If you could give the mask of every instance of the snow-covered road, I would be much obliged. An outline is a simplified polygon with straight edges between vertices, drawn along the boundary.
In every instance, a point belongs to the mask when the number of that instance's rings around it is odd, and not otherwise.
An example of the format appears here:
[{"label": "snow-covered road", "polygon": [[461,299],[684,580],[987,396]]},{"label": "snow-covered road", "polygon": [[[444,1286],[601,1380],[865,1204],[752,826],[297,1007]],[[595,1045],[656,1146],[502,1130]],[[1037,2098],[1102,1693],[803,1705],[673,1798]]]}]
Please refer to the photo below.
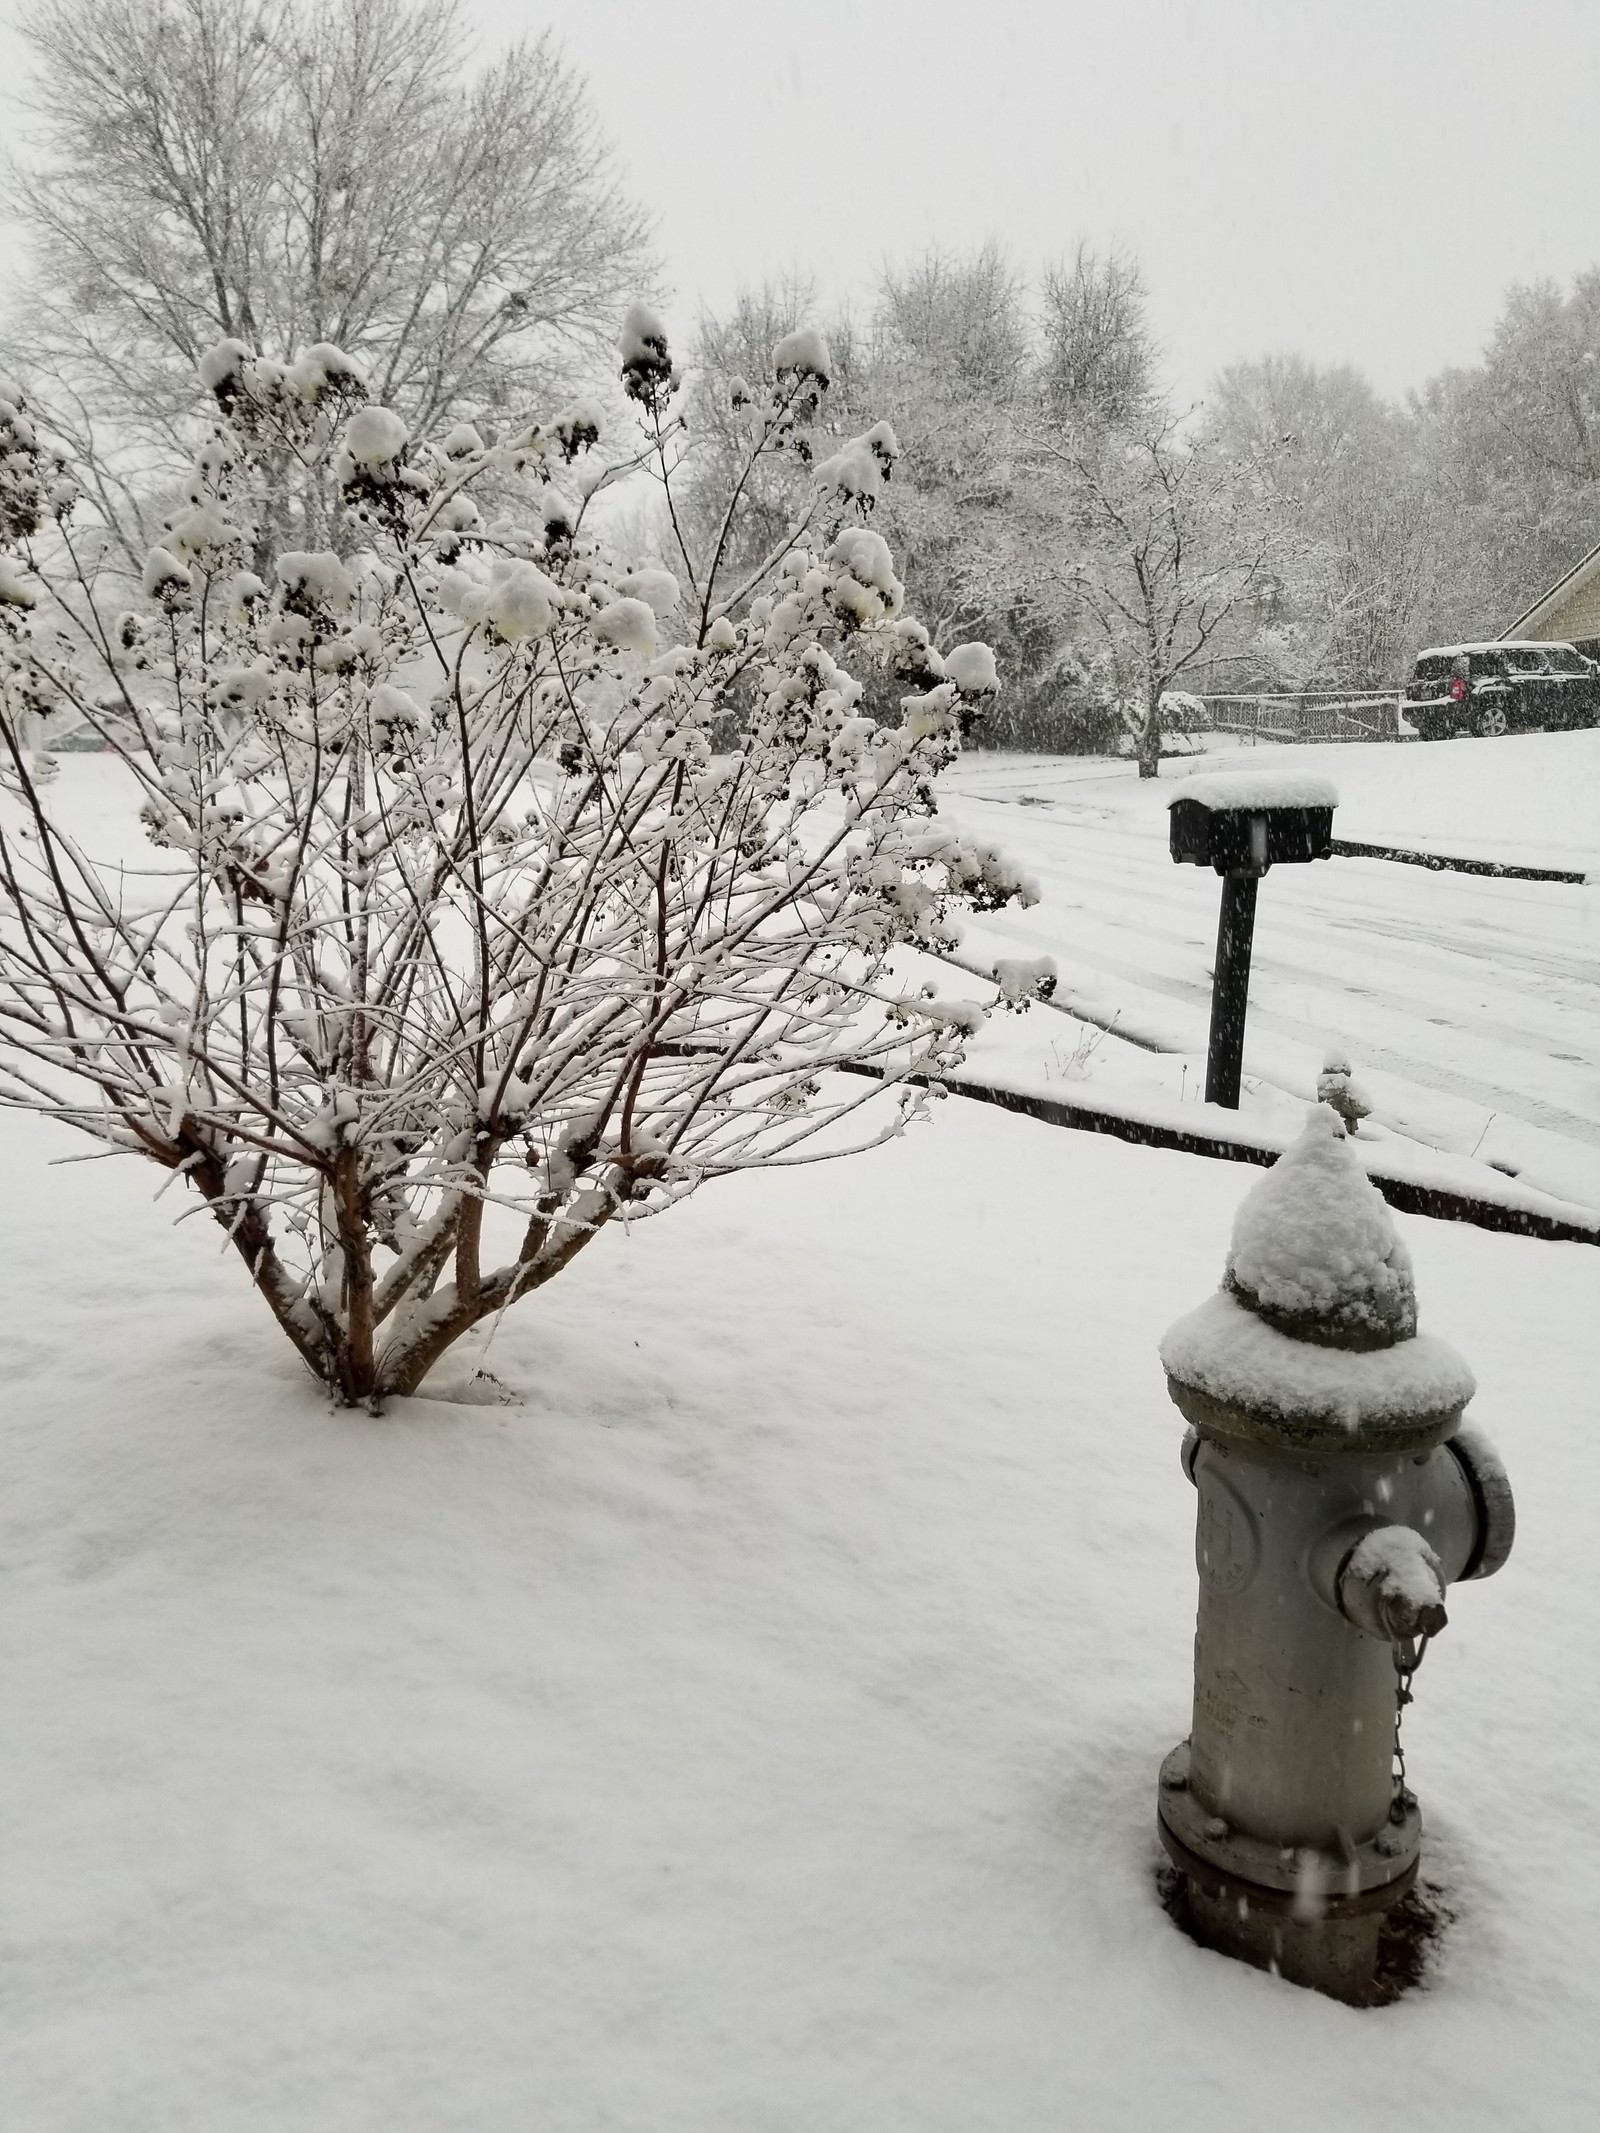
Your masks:
[{"label": "snow-covered road", "polygon": [[[1271,872],[1258,904],[1245,1072],[1270,1088],[1309,1097],[1328,1041],[1349,1046],[1383,1125],[1413,1138],[1516,1174],[1561,1197],[1600,1204],[1600,879],[1582,886],[1431,872],[1375,859],[1345,858]],[[1192,1096],[1205,1049],[1218,898],[1216,877],[1168,858],[1166,802],[1188,765],[1171,766],[1154,787],[1120,764],[969,756],[949,781],[951,811],[1029,864],[1043,895],[1034,911],[993,916],[968,931],[973,954],[1052,954],[1061,973],[1057,1000],[1139,1044],[1182,1058],[1181,1083]],[[1600,872],[1600,732],[1420,748],[1358,746],[1213,754],[1192,768],[1315,767],[1332,775],[1342,794],[1335,835]],[[1043,1060],[1059,1042],[1059,1023],[1031,1034]],[[981,1073],[986,1038],[974,1050],[973,1073]]]}]

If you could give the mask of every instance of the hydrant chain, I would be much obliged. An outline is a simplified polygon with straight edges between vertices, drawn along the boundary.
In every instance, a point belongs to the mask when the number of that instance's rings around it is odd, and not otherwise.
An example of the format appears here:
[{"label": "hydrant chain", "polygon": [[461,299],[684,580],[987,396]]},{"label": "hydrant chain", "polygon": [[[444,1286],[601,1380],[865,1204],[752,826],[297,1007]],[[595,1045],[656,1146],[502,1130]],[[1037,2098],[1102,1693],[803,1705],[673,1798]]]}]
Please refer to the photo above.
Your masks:
[{"label": "hydrant chain", "polygon": [[1413,1702],[1412,1680],[1424,1657],[1430,1640],[1429,1633],[1423,1632],[1417,1639],[1395,1639],[1392,1650],[1397,1681],[1394,1744],[1394,1794],[1390,1811],[1390,1822],[1397,1825],[1403,1822],[1411,1799],[1406,1782],[1405,1752],[1402,1737],[1403,1715],[1406,1707]]}]

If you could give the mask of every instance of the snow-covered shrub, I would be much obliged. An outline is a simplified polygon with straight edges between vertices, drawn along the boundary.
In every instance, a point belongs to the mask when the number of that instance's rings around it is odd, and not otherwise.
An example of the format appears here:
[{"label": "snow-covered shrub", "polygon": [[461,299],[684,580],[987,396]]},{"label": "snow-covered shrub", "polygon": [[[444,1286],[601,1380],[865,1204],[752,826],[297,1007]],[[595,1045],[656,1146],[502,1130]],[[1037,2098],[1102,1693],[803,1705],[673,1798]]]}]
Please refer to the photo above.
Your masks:
[{"label": "snow-covered shrub", "polygon": [[1160,708],[1164,735],[1189,739],[1212,730],[1212,720],[1204,700],[1191,692],[1180,690],[1169,690],[1162,693]]},{"label": "snow-covered shrub", "polygon": [[1070,644],[1020,678],[1010,675],[1002,704],[979,732],[977,746],[1043,754],[1117,754],[1128,735],[1113,673],[1107,661]]},{"label": "snow-covered shrub", "polygon": [[[1163,691],[1159,700],[1160,737],[1157,756],[1191,755],[1199,751],[1201,736],[1211,730],[1211,720],[1203,700],[1187,691]],[[1147,706],[1143,700],[1131,697],[1123,699],[1118,706],[1119,729],[1117,752],[1126,757],[1142,760],[1148,755]]]},{"label": "snow-covered shrub", "polygon": [[[634,470],[671,488],[686,447],[664,328],[641,306],[624,327],[622,377],[640,423],[608,454],[592,401],[497,437],[459,423],[435,446],[367,399],[358,369],[326,346],[283,366],[226,343],[201,362],[218,417],[144,576],[144,604],[108,623],[86,541],[17,401],[0,396],[4,793],[0,797],[0,1092],[176,1174],[215,1216],[305,1364],[346,1402],[409,1392],[450,1344],[554,1276],[607,1225],[667,1209],[709,1178],[866,1146],[898,1132],[982,1015],[895,971],[896,949],[951,940],[953,907],[994,908],[1031,892],[999,853],[937,821],[933,781],[996,684],[982,646],[942,661],[904,605],[887,546],[865,523],[893,464],[893,435],[876,428],[818,468],[798,516],[755,568],[723,582],[725,540],[671,572],[615,559],[591,528],[590,500]],[[96,852],[55,809],[22,721],[53,702],[107,736],[148,843]],[[813,462],[805,427],[827,387],[827,352],[813,335],[786,344],[750,410],[748,465],[771,454]],[[260,506],[274,469],[297,460],[329,511],[275,551]],[[902,722],[866,715],[861,675],[876,663],[907,691]],[[743,705],[733,747],[711,745]],[[880,1080],[828,1070],[872,1064]]]},{"label": "snow-covered shrub", "polygon": [[[1212,730],[1210,716],[1202,699],[1185,691],[1163,691],[1158,702],[1160,735],[1156,757],[1185,756],[1199,752],[1203,735]],[[1144,761],[1149,756],[1148,701],[1137,696],[1127,696],[1118,701],[1116,753],[1124,757]]]}]

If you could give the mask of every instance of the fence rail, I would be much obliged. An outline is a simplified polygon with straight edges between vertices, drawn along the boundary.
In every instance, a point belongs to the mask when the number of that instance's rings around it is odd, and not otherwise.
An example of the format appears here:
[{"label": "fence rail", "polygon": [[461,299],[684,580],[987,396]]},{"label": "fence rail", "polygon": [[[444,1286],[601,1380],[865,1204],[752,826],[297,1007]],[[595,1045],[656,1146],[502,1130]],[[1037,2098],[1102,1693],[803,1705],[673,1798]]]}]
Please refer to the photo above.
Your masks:
[{"label": "fence rail", "polygon": [[1397,693],[1320,692],[1264,695],[1207,695],[1203,699],[1213,729],[1276,743],[1399,740],[1399,717]]}]

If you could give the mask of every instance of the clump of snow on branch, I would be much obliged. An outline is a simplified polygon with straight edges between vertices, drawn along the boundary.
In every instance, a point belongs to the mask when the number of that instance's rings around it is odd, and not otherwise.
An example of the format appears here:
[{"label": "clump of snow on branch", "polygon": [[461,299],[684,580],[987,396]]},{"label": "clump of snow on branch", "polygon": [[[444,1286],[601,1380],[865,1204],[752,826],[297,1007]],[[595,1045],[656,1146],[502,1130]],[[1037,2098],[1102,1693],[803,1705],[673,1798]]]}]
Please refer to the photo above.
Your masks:
[{"label": "clump of snow on branch", "polygon": [[[635,472],[671,489],[691,442],[674,407],[678,378],[662,320],[636,304],[618,347],[636,434],[613,440],[594,400],[496,432],[459,420],[434,441],[369,400],[361,367],[324,343],[279,363],[230,338],[199,359],[214,422],[128,607],[66,521],[74,496],[15,393],[0,383],[0,1093],[160,1165],[217,1219],[294,1348],[341,1399],[375,1401],[412,1390],[447,1347],[556,1275],[606,1227],[663,1212],[708,1181],[752,1166],[816,1160],[899,1133],[984,1019],[975,1002],[937,999],[900,966],[903,948],[953,946],[961,909],[992,910],[1037,892],[999,850],[938,818],[934,782],[998,687],[986,647],[937,655],[869,518],[898,452],[882,423],[815,465],[810,428],[828,386],[828,352],[817,334],[790,335],[746,403],[748,447],[710,551],[622,561],[593,527],[590,501]],[[59,705],[114,748],[149,849],[133,866],[84,850],[51,810],[47,762],[27,741]],[[756,570],[726,560],[748,473],[763,459],[802,469],[803,504]],[[271,468],[294,462],[320,499],[291,544],[262,514]],[[1007,1005],[1046,993],[1053,973],[1022,965],[997,981]],[[908,692],[900,717],[868,709],[872,669]]]},{"label": "clump of snow on branch", "polygon": [[28,560],[26,544],[53,518],[62,518],[76,498],[72,484],[65,479],[60,460],[42,447],[21,386],[0,373],[0,609],[29,610],[38,605],[39,593]]},{"label": "clump of snow on branch", "polygon": [[1000,959],[995,963],[994,976],[1000,1003],[1007,1008],[1020,1009],[1033,999],[1050,999],[1057,988],[1058,974],[1054,958],[1046,956],[1032,959]]},{"label": "clump of snow on branch", "polygon": [[890,478],[900,450],[892,428],[882,422],[861,435],[850,440],[816,467],[817,487],[868,511],[875,505]]},{"label": "clump of snow on branch", "polygon": [[628,396],[652,405],[657,392],[671,384],[673,371],[665,328],[653,307],[639,300],[626,313],[620,335],[621,377]]},{"label": "clump of snow on branch", "polygon": [[967,695],[975,697],[997,694],[1000,686],[994,654],[987,644],[972,642],[957,646],[944,656],[945,671],[951,681]]},{"label": "clump of snow on branch", "polygon": [[812,329],[799,329],[783,337],[773,351],[773,369],[779,381],[794,376],[814,378],[824,388],[830,383],[832,364],[827,345],[821,334]]},{"label": "clump of snow on branch", "polygon": [[594,619],[595,633],[603,642],[647,658],[655,651],[657,642],[655,614],[649,605],[639,599],[626,597],[609,602]]},{"label": "clump of snow on branch", "polygon": [[541,637],[552,627],[560,597],[557,586],[531,563],[514,557],[494,564],[480,606],[483,618],[508,642]]},{"label": "clump of snow on branch", "polygon": [[160,598],[171,604],[187,596],[192,583],[188,569],[165,547],[157,546],[148,553],[142,571],[142,590],[148,598]]},{"label": "clump of snow on branch", "polygon": [[836,606],[854,624],[896,618],[904,604],[904,587],[894,570],[892,554],[884,537],[862,526],[851,526],[842,530],[827,552],[826,561],[839,572],[834,590]]},{"label": "clump of snow on branch", "polygon": [[365,408],[352,418],[345,431],[343,459],[352,467],[373,468],[383,466],[396,460],[408,441],[407,426],[387,409],[379,407]]},{"label": "clump of snow on branch", "polygon": [[624,597],[644,602],[658,619],[664,620],[671,616],[681,597],[678,581],[671,572],[656,567],[627,573],[617,581],[617,589]]}]

